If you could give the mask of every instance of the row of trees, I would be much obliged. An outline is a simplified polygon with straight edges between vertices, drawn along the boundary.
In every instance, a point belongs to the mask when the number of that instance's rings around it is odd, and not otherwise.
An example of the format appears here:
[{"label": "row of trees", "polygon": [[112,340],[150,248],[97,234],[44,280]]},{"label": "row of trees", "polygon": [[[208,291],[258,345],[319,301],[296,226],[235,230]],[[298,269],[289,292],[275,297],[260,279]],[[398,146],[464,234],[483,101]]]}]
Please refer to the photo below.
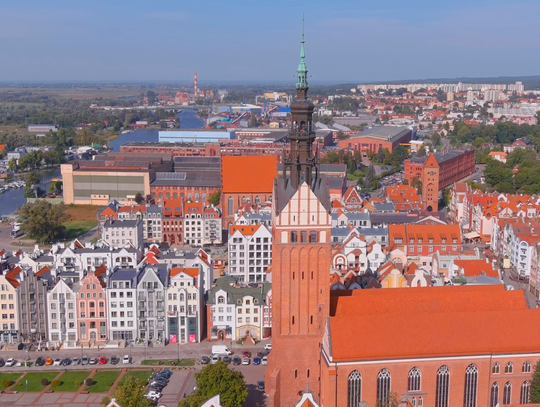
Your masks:
[{"label": "row of trees", "polygon": [[536,155],[534,151],[529,149],[517,149],[508,155],[506,164],[491,158],[486,159],[487,164],[484,173],[485,180],[486,184],[499,192],[508,193],[518,193],[535,194],[540,193],[540,164],[536,159]]}]

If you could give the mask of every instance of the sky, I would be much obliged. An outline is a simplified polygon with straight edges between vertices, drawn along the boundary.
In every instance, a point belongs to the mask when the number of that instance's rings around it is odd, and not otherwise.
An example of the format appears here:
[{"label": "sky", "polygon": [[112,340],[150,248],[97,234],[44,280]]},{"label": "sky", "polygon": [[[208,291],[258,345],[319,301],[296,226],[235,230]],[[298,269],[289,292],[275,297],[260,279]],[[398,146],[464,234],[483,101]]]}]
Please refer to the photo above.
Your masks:
[{"label": "sky", "polygon": [[201,84],[207,81],[293,82],[298,62],[303,12],[305,17],[306,57],[311,82],[354,83],[406,79],[514,76],[538,75],[540,64],[540,31],[536,28],[540,11],[540,0],[498,0],[243,0],[0,0],[0,82],[11,81],[123,81],[190,81],[196,71]]}]

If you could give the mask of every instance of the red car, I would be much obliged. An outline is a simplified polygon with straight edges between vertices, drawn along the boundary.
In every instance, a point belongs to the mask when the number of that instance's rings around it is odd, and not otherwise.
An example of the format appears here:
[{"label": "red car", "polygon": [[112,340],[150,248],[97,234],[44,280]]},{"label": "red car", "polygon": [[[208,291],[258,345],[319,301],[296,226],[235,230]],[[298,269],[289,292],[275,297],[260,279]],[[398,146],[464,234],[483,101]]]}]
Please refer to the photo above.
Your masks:
[{"label": "red car", "polygon": [[251,352],[246,350],[244,350],[243,353],[243,357],[248,358],[252,357],[251,356]]},{"label": "red car", "polygon": [[101,356],[99,360],[99,364],[102,365],[106,364],[107,362],[107,360],[105,356]]}]

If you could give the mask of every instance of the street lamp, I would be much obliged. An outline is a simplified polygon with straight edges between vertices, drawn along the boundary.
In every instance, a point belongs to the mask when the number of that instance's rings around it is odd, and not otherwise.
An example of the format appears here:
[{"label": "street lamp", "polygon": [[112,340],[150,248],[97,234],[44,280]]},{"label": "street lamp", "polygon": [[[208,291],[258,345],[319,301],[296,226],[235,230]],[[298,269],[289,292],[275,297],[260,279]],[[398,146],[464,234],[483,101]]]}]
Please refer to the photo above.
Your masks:
[{"label": "street lamp", "polygon": [[132,357],[131,355],[133,344],[134,343],[130,342],[129,351],[129,362],[132,363],[131,360],[132,362]]},{"label": "street lamp", "polygon": [[180,342],[178,340],[178,336],[177,338],[177,351],[178,355],[177,358],[179,363],[180,359],[180,350],[179,352],[180,348]]}]

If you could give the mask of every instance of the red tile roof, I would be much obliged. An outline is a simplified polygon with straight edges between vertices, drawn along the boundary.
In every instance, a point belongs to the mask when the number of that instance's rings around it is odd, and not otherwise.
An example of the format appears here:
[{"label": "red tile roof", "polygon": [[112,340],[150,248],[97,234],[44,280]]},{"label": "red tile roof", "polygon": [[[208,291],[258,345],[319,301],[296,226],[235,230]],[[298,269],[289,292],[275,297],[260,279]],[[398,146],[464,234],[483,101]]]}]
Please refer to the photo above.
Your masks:
[{"label": "red tile roof", "polygon": [[248,236],[252,235],[258,231],[258,230],[262,225],[263,224],[259,224],[255,225],[231,225],[230,227],[230,231],[229,236],[231,236],[238,231],[244,236]]},{"label": "red tile roof", "polygon": [[[357,290],[350,294],[332,295],[335,313],[330,320],[330,332],[333,359],[337,361],[390,359],[394,358],[473,355],[495,353],[515,353],[540,352],[540,344],[536,339],[540,334],[540,309],[527,309],[523,291],[506,291],[503,286],[466,286],[462,287],[438,287],[368,290]],[[504,335],[500,334],[504,326]],[[365,326],[371,327],[367,332]]]},{"label": "red tile roof", "polygon": [[273,182],[277,175],[277,157],[273,156],[224,156],[222,159],[222,187],[223,193],[271,193],[273,189]]}]

